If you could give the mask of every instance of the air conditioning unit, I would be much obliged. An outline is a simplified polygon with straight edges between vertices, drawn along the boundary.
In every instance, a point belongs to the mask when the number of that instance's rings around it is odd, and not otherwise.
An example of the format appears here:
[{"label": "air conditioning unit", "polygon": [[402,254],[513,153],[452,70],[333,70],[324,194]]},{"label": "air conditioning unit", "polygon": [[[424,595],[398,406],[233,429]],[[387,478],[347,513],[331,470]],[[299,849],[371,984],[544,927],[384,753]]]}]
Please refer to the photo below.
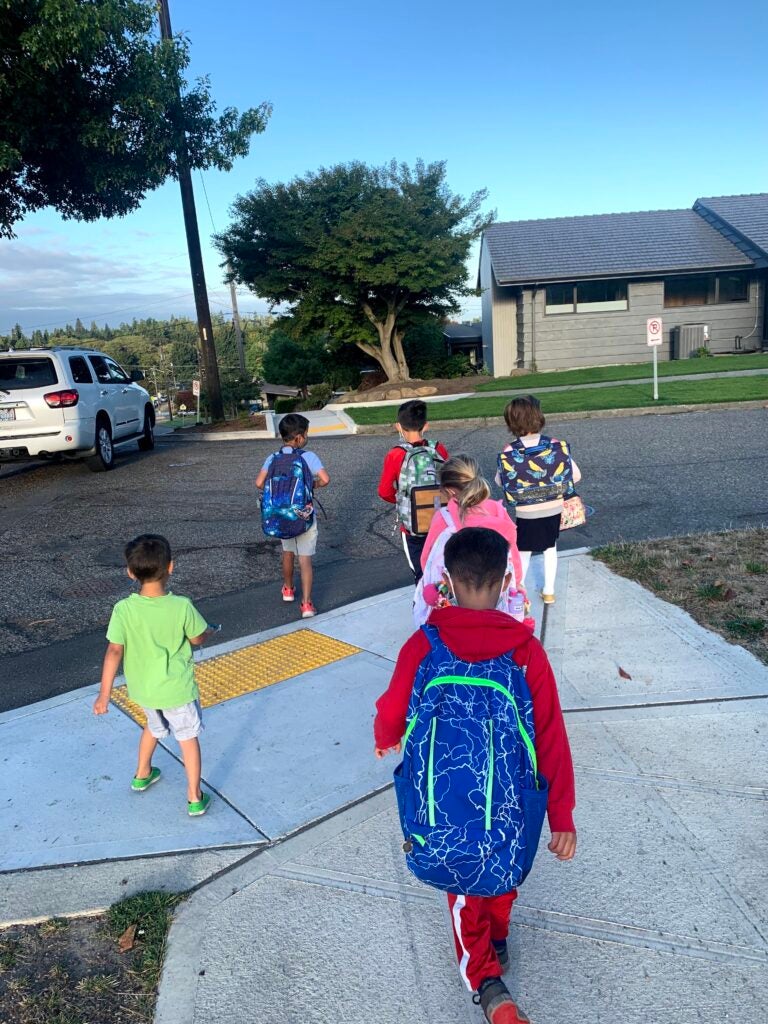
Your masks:
[{"label": "air conditioning unit", "polygon": [[671,329],[670,336],[670,359],[686,359],[699,349],[709,345],[709,326],[705,324],[682,324]]}]

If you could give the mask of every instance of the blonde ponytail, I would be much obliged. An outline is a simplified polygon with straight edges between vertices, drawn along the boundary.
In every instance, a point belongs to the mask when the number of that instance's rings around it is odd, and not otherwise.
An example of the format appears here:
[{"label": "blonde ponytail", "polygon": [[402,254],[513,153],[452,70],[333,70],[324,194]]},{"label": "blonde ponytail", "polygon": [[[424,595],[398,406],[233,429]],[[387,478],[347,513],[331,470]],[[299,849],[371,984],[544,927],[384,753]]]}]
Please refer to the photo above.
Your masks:
[{"label": "blonde ponytail", "polygon": [[440,485],[442,489],[455,491],[460,517],[462,522],[470,509],[479,505],[491,496],[491,490],[490,486],[481,473],[479,463],[474,457],[464,454],[458,454],[449,458],[443,465],[440,472]]}]

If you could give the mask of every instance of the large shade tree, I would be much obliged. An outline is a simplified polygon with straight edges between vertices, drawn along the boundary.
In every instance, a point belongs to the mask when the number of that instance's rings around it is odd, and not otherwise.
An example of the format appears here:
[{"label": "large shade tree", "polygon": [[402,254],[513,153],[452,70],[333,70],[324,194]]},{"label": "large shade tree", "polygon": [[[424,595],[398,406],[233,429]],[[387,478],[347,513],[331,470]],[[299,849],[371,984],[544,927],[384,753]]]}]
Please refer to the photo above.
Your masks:
[{"label": "large shade tree", "polygon": [[285,184],[272,185],[260,179],[255,190],[235,200],[232,225],[216,239],[219,249],[229,263],[234,278],[274,304],[288,305],[299,330],[329,332],[335,339],[351,342],[378,361],[391,381],[407,380],[410,376],[402,340],[408,327],[425,319],[456,314],[462,297],[473,292],[467,285],[466,262],[473,242],[492,219],[480,212],[487,193],[478,191],[466,199],[449,191],[443,162],[413,167],[395,163],[376,169],[357,162],[320,170]]},{"label": "large shade tree", "polygon": [[189,62],[188,45],[182,36],[161,42],[157,30],[156,0],[0,0],[0,235],[13,236],[13,226],[27,213],[52,205],[63,217],[88,220],[125,214],[137,208],[147,193],[178,174],[179,153],[194,168],[230,169],[235,158],[247,154],[252,134],[264,130],[270,111],[268,103],[241,113],[229,107],[217,115],[206,78],[188,84],[183,76]]}]

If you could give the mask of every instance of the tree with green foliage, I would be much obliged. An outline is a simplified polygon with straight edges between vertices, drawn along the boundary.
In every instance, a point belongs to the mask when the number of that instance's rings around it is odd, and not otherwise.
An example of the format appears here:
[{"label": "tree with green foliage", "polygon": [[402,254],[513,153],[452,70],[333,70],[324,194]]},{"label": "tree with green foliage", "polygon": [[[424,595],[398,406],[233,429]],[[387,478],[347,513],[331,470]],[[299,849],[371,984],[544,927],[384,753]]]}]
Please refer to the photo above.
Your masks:
[{"label": "tree with green foliage", "polygon": [[309,385],[323,382],[325,378],[326,365],[321,347],[303,344],[278,327],[271,333],[263,359],[263,370],[266,380],[270,383],[299,388],[305,391]]},{"label": "tree with green foliage", "polygon": [[13,237],[13,226],[28,213],[51,205],[65,218],[86,220],[124,215],[136,209],[147,194],[178,174],[179,154],[187,153],[191,168],[230,170],[235,159],[248,153],[251,135],[264,130],[272,108],[266,102],[241,114],[232,107],[217,115],[207,78],[188,84],[183,75],[189,63],[189,46],[182,35],[163,42],[156,32],[157,6],[154,0],[0,0],[0,236]]},{"label": "tree with green foliage", "polygon": [[336,340],[353,343],[380,364],[391,381],[403,381],[411,376],[402,343],[407,329],[427,317],[445,317],[459,311],[459,298],[475,292],[467,286],[466,262],[472,244],[493,218],[479,212],[487,194],[480,190],[467,199],[452,193],[446,183],[445,163],[417,163],[414,169],[394,162],[378,169],[357,162],[320,170],[286,184],[272,185],[260,179],[255,190],[235,200],[233,224],[215,240],[231,267],[234,278],[274,304],[287,304],[299,329],[306,333],[326,331]]}]

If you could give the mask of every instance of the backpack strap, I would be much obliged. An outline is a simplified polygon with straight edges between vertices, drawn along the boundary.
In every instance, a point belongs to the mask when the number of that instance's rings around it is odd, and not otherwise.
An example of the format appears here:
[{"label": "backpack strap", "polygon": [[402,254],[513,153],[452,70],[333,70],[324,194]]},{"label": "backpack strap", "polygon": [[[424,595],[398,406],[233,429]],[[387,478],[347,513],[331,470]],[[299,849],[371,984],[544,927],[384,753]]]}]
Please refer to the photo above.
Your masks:
[{"label": "backpack strap", "polygon": [[429,643],[431,652],[435,652],[443,646],[439,636],[439,630],[433,625],[428,623],[421,626],[421,628]]}]

